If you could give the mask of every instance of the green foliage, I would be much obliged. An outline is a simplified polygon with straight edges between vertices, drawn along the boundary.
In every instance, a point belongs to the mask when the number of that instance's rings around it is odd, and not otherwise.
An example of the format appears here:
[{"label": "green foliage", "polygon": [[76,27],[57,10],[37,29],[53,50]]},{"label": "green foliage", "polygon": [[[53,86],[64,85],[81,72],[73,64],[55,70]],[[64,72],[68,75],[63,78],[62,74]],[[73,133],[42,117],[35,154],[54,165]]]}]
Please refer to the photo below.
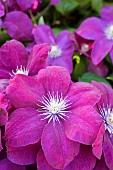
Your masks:
[{"label": "green foliage", "polygon": [[101,9],[103,6],[103,0],[91,0],[91,4],[92,8],[93,9],[99,13]]},{"label": "green foliage", "polygon": [[94,80],[98,82],[103,82],[107,84],[111,84],[104,78],[99,76],[94,73],[90,72],[88,72],[84,74],[79,78],[79,83],[80,81],[85,82],[92,82],[90,81]]},{"label": "green foliage", "polygon": [[77,6],[78,8],[79,3],[75,0],[61,0],[61,2],[59,4],[55,6],[56,10],[62,14],[63,15],[68,15],[68,13],[69,13],[75,9]]}]

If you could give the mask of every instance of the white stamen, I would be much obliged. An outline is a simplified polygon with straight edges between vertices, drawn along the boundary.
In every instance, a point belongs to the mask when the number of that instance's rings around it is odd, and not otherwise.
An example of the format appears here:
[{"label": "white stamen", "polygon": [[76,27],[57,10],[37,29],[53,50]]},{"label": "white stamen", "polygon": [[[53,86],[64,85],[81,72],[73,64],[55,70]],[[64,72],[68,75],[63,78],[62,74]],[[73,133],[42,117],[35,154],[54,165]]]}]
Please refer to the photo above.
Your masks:
[{"label": "white stamen", "polygon": [[81,50],[81,51],[86,52],[90,51],[89,50],[89,45],[84,43],[83,45],[82,43]]},{"label": "white stamen", "polygon": [[106,130],[108,130],[108,131],[110,134],[111,136],[113,133],[113,109],[109,106],[107,104],[106,108],[103,104],[103,107],[98,106],[99,111],[104,121]]},{"label": "white stamen", "polygon": [[12,74],[9,75],[13,76],[19,74],[28,75],[29,72],[27,68],[26,68],[21,65],[20,68],[17,66],[16,71],[12,70]]},{"label": "white stamen", "polygon": [[62,50],[56,45],[52,45],[51,48],[51,50],[48,54],[50,58],[56,58],[60,56],[62,52]]},{"label": "white stamen", "polygon": [[70,108],[71,104],[69,100],[67,100],[66,96],[64,99],[61,93],[59,96],[58,91],[56,94],[52,93],[51,95],[50,91],[47,95],[47,97],[45,96],[42,97],[42,101],[38,101],[42,104],[38,105],[40,104],[36,104],[40,107],[40,110],[37,110],[42,112],[43,113],[39,115],[44,116],[45,116],[42,120],[48,119],[48,123],[51,122],[52,119],[54,124],[56,120],[58,122],[60,123],[60,119],[67,120],[65,119],[69,117],[65,114],[68,112],[71,112],[67,110]]},{"label": "white stamen", "polygon": [[112,24],[110,25],[109,25],[105,28],[104,33],[105,33],[105,37],[110,40],[113,40],[113,24]]}]

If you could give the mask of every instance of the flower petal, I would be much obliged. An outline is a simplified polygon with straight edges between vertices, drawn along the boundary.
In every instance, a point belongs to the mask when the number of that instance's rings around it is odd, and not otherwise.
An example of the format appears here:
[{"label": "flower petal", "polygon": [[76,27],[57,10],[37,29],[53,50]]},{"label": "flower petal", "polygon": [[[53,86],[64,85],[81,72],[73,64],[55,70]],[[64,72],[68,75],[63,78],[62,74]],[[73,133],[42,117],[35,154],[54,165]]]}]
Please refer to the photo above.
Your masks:
[{"label": "flower petal", "polygon": [[104,136],[103,147],[103,151],[106,164],[108,167],[108,168],[112,170],[113,168],[113,136],[110,136],[109,132],[107,130]]},{"label": "flower petal", "polygon": [[37,154],[40,148],[40,144],[39,143],[35,143],[37,144],[29,145],[25,146],[16,148],[17,147],[13,147],[7,146],[7,156],[10,161],[19,165],[27,165],[36,163],[36,160]]},{"label": "flower petal", "polygon": [[99,160],[101,158],[102,154],[102,147],[103,137],[105,132],[105,128],[104,121],[101,126],[97,135],[97,137],[92,146],[93,146],[93,153]]},{"label": "flower petal", "polygon": [[41,83],[39,82],[35,79],[29,76],[21,75],[18,75],[14,76],[14,78],[10,80],[10,83],[8,87],[7,85],[6,92],[9,99],[12,104],[13,105],[17,108],[26,107],[37,107],[38,100],[40,100],[44,94],[44,89]]},{"label": "flower petal", "polygon": [[47,161],[44,155],[42,150],[41,149],[38,153],[37,158],[37,169],[40,170],[57,170],[53,168],[52,168]]},{"label": "flower petal", "polygon": [[54,44],[55,44],[55,40],[53,31],[52,30],[48,25],[44,24],[39,24],[36,28],[34,32],[34,37],[37,44],[45,43]]},{"label": "flower petal", "polygon": [[102,37],[99,39],[95,40],[95,42],[94,42],[91,54],[91,57],[93,64],[98,65],[106,56],[110,51],[113,46],[113,41],[107,39],[107,38]]},{"label": "flower petal", "polygon": [[64,131],[63,125],[61,123],[55,122],[55,124],[52,123],[54,122],[51,122],[45,126],[42,136],[41,141],[42,148],[45,156],[48,162],[52,167],[57,169],[61,169],[68,165],[74,158],[78,153],[79,151],[79,143],[74,142],[68,139],[65,134]]},{"label": "flower petal", "polygon": [[91,147],[89,146],[81,145],[79,154],[76,156],[75,156],[74,160],[63,170],[92,170],[94,168],[96,161],[96,159],[92,153]]},{"label": "flower petal", "polygon": [[39,45],[35,45],[32,50],[30,54],[27,67],[29,71],[29,74],[30,76],[38,74],[38,71],[43,68],[45,68],[46,64],[47,56],[48,58],[48,53],[50,50],[50,46],[47,44],[41,44]]},{"label": "flower petal", "polygon": [[19,108],[21,109],[16,109],[11,115],[9,118],[9,120],[6,125],[6,130],[4,139],[5,139],[8,146],[13,147],[18,147],[25,146],[31,144],[37,143],[40,140],[44,126],[46,121],[42,120],[41,119],[39,114],[37,110],[33,108]]},{"label": "flower petal", "polygon": [[90,105],[94,106],[100,99],[101,98],[101,94],[100,91],[89,83],[81,82],[76,82],[78,83],[73,83],[70,87],[68,92],[66,96],[67,98],[72,104],[71,108],[75,109],[76,107],[87,106],[85,105]]},{"label": "flower petal", "polygon": [[45,92],[50,92],[51,94],[55,93],[55,95],[58,91],[59,94],[65,95],[67,93],[69,86],[71,82],[70,75],[66,69],[62,67],[58,66],[51,66],[49,67],[48,65],[47,69],[43,69],[39,71],[37,78],[38,79],[41,84],[42,82],[44,89],[47,91]]},{"label": "flower petal", "polygon": [[109,169],[106,165],[103,155],[102,156],[100,160],[97,159],[96,165],[94,169],[95,170],[109,170]]},{"label": "flower petal", "polygon": [[83,106],[76,109],[71,110],[71,113],[67,115],[69,116],[68,121],[65,122],[65,128],[67,137],[71,140],[73,140],[79,142],[83,144],[90,145],[95,141],[96,137],[101,125],[102,121],[102,119],[96,110],[91,106]]},{"label": "flower petal", "polygon": [[105,5],[107,6],[105,6],[101,9],[100,14],[102,18],[103,19],[109,21],[111,21],[112,23],[113,17],[113,6]]},{"label": "flower petal", "polygon": [[82,37],[89,40],[94,40],[98,38],[102,33],[101,34],[101,30],[103,27],[102,22],[99,18],[95,17],[92,17],[88,18],[84,20],[76,31],[77,34]]},{"label": "flower petal", "polygon": [[26,169],[25,166],[23,166],[17,165],[11,162],[7,159],[4,159],[0,161],[0,169],[3,170],[25,170]]}]

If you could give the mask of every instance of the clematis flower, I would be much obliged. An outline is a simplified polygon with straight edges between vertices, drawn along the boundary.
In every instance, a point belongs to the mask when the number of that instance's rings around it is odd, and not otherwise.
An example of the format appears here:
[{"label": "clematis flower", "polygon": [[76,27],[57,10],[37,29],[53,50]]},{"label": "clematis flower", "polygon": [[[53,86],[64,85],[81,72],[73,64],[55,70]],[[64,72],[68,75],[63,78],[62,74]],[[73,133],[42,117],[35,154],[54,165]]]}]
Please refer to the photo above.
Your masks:
[{"label": "clematis flower", "polygon": [[2,46],[0,50],[0,78],[3,79],[2,82],[3,88],[5,82],[7,83],[8,81],[6,80],[11,78],[10,77],[14,76],[17,74],[23,74],[32,76],[37,74],[40,69],[45,67],[46,65],[46,60],[48,56],[48,51],[49,53],[50,48],[48,44],[45,44],[35,45],[30,54],[30,56],[28,56],[28,54],[23,44],[18,41],[14,40],[10,40],[12,41],[8,41],[4,44]]},{"label": "clematis flower", "polygon": [[[14,163],[21,164],[29,164],[34,163],[34,157],[36,161],[36,145],[41,141],[41,146],[44,153],[45,158],[52,168],[61,169],[65,168],[74,158],[79,152],[79,142],[87,145],[91,145],[95,140],[97,133],[100,128],[101,117],[93,107],[99,100],[101,96],[99,90],[92,85],[88,83],[79,82],[77,83],[72,83],[68,72],[65,68],[57,66],[50,66],[45,69],[41,69],[35,79],[33,77],[22,75],[17,75],[12,79],[10,79],[10,83],[6,89],[6,93],[13,106],[18,109],[12,112],[6,125],[6,129],[4,138],[6,142],[8,159]],[[34,147],[34,151],[29,149],[29,154],[22,154],[25,153],[27,148],[32,147],[30,146]]]},{"label": "clematis flower", "polygon": [[17,40],[24,41],[32,41],[33,39],[32,31],[33,27],[32,20],[31,22],[30,18],[27,16],[28,15],[20,11],[11,11],[13,12],[8,12],[6,15],[2,25],[3,28],[7,30],[8,34],[13,38]]},{"label": "clematis flower", "polygon": [[61,32],[55,37],[53,32],[51,28],[48,26],[44,24],[41,24],[37,26],[34,32],[35,43],[36,42],[38,44],[43,43],[47,43],[51,45],[51,50],[48,57],[47,64],[49,66],[62,66],[66,68],[69,72],[70,73],[71,73],[73,68],[72,63],[72,58],[74,51],[74,45],[72,40],[70,40],[68,36],[71,34],[70,32],[65,30]]},{"label": "clematis flower", "polygon": [[97,109],[100,116],[102,120],[101,127],[98,132],[97,137],[94,143],[93,144],[93,152],[95,156],[99,159],[101,158],[102,152],[103,152],[106,164],[109,169],[113,169],[113,136],[112,137],[113,133],[113,90],[109,85],[102,83],[92,82],[92,84],[96,87],[102,92],[102,96],[98,103],[97,104],[96,109]]},{"label": "clematis flower", "polygon": [[50,5],[55,5],[59,3],[60,3],[61,0],[51,0],[50,3]]},{"label": "clematis flower", "polygon": [[98,159],[96,160],[96,164],[94,170],[109,170],[109,169],[106,165],[105,160],[103,154],[100,160]]},{"label": "clematis flower", "polygon": [[[88,40],[94,40],[93,48],[91,53],[91,57],[93,64],[98,65],[105,57],[109,52],[113,63],[113,17],[111,17],[111,13],[110,14],[109,10],[112,11],[111,10],[113,7],[104,7],[101,12],[102,13],[101,16],[102,17],[101,19],[96,17],[92,17],[88,18],[84,21],[82,23],[78,29],[76,31],[77,34],[82,37]],[[106,13],[108,14],[107,17],[105,17]]]},{"label": "clematis flower", "polygon": [[2,17],[3,16],[5,12],[4,11],[4,7],[2,3],[0,1],[0,17]]}]

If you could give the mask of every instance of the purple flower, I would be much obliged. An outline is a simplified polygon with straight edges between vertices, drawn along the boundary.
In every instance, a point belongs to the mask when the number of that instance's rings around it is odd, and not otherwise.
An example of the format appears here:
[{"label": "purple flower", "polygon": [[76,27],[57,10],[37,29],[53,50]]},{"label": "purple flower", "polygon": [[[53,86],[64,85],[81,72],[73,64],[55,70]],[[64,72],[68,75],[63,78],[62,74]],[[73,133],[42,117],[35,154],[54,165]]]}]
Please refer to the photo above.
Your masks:
[{"label": "purple flower", "polygon": [[51,0],[50,3],[50,5],[55,5],[59,3],[60,3],[61,0]]},{"label": "purple flower", "polygon": [[100,159],[103,151],[106,164],[107,165],[109,169],[113,169],[113,135],[112,137],[113,133],[113,90],[109,85],[102,83],[93,82],[92,84],[96,86],[101,92],[102,93],[102,97],[101,98],[97,104],[96,108],[98,111],[102,120],[101,126],[98,132],[97,137],[94,143],[93,144],[93,152],[96,157]]},{"label": "purple flower", "polygon": [[[76,31],[77,34],[82,37],[88,40],[95,40],[93,46],[92,52],[91,53],[91,57],[93,64],[97,65],[104,59],[106,55],[110,52],[110,55],[113,62],[113,17],[111,17],[111,12],[108,11],[112,9],[113,9],[113,7],[104,7],[101,12],[102,19],[95,17],[91,17],[85,20]],[[107,16],[106,13],[108,14]],[[105,18],[105,14],[106,16]]]},{"label": "purple flower", "polygon": [[50,66],[62,66],[66,68],[69,72],[70,73],[71,73],[73,68],[72,63],[72,58],[74,51],[74,45],[72,41],[72,40],[69,39],[70,32],[65,30],[61,32],[55,37],[53,32],[51,28],[48,26],[43,24],[39,24],[41,25],[38,25],[34,32],[34,35],[35,41],[37,44],[44,43],[44,42],[50,44],[51,46],[51,51],[49,52],[49,56],[47,61],[47,65]]},{"label": "purple flower", "polygon": [[96,164],[94,170],[109,170],[109,169],[106,165],[105,160],[103,154],[100,160],[98,159],[96,160]]},{"label": "purple flower", "polygon": [[6,130],[4,139],[6,140],[7,151],[8,159],[13,162],[19,164],[30,164],[35,162],[39,147],[36,145],[41,141],[41,146],[48,163],[54,168],[61,169],[65,167],[78,155],[79,149],[79,142],[87,145],[91,145],[95,140],[98,131],[100,127],[101,118],[99,114],[97,113],[93,107],[99,100],[101,96],[100,92],[92,84],[80,82],[76,83],[72,83],[68,72],[65,68],[56,66],[52,66],[45,69],[41,69],[35,79],[29,76],[21,75],[17,75],[11,80],[9,85],[6,89],[6,93],[13,106],[17,109],[10,115],[9,120],[6,125]]},{"label": "purple flower", "polygon": [[17,40],[24,41],[32,41],[33,39],[32,31],[33,27],[32,21],[30,19],[27,15],[27,14],[24,13],[20,11],[14,11],[7,13],[3,22],[3,23],[2,27],[7,30],[8,34],[13,38]]},{"label": "purple flower", "polygon": [[3,170],[25,170],[25,166],[17,165],[11,162],[7,159],[4,159],[0,161],[0,169]]},{"label": "purple flower", "polygon": [[18,5],[20,6],[21,10],[25,11],[26,10],[30,8],[31,8],[34,3],[35,0],[23,0],[25,1],[21,0],[16,0]]},{"label": "purple flower", "polygon": [[16,75],[17,74],[23,74],[32,76],[37,74],[40,69],[45,67],[46,65],[46,60],[48,56],[48,51],[49,53],[50,48],[48,44],[45,44],[35,45],[32,50],[30,54],[30,56],[28,56],[28,54],[23,44],[16,40],[10,40],[12,41],[8,41],[4,44],[2,46],[0,50],[0,78],[3,79],[8,79],[12,76]]}]

